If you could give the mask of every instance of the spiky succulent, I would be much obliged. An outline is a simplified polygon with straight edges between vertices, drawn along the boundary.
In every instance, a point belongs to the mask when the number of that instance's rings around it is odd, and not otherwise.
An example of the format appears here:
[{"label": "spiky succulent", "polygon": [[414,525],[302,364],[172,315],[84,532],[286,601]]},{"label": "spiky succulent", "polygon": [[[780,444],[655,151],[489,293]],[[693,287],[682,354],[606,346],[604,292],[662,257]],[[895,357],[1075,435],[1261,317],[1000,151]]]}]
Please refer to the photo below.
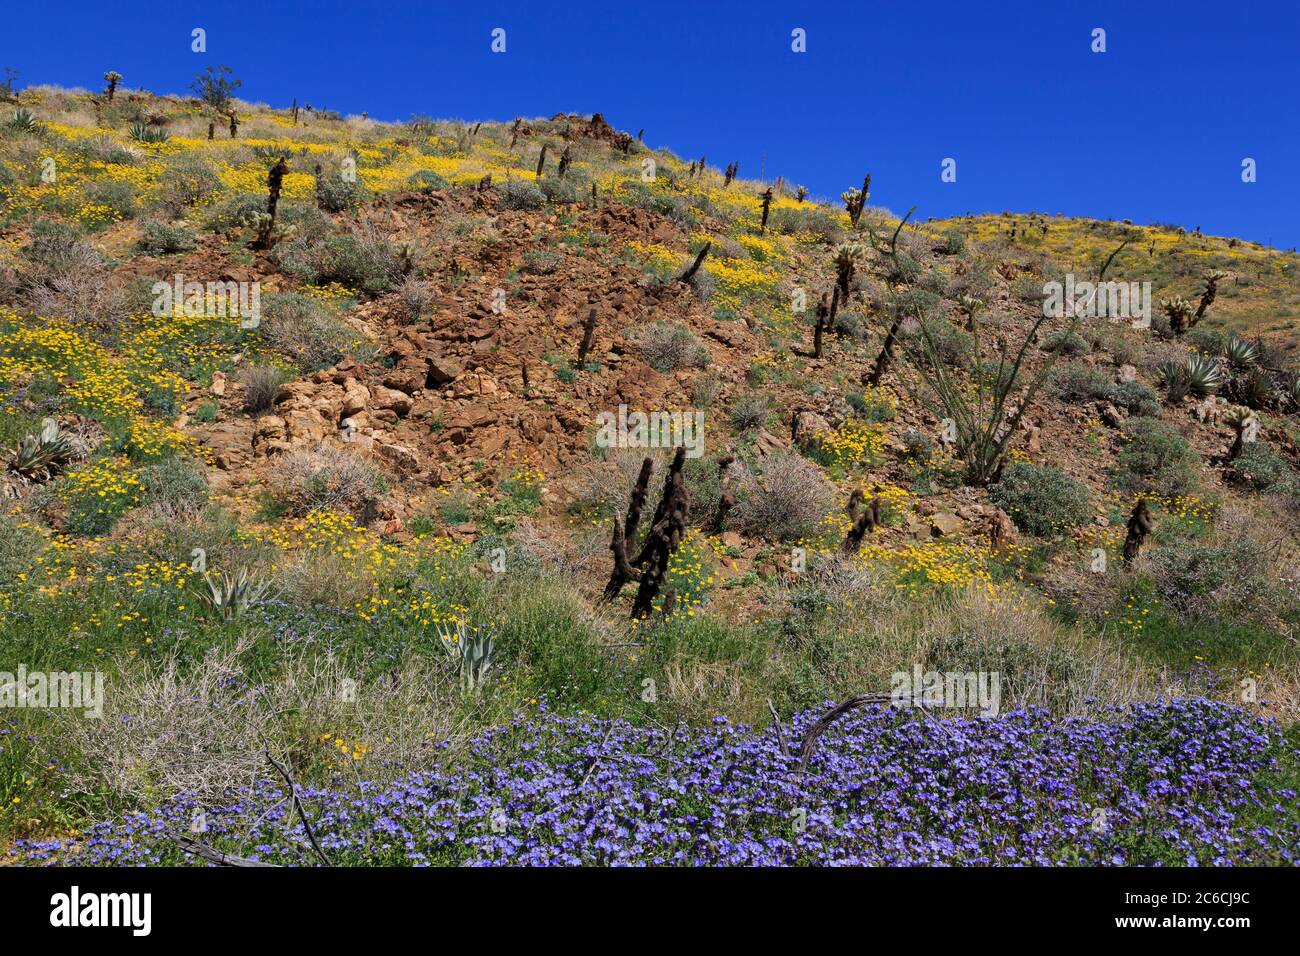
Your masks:
[{"label": "spiky succulent", "polygon": [[26,483],[39,483],[50,480],[60,474],[77,455],[73,445],[62,432],[59,423],[53,419],[45,419],[40,430],[22,437],[7,458],[7,471]]},{"label": "spiky succulent", "polygon": [[436,627],[439,641],[451,664],[458,672],[462,685],[467,692],[474,693],[482,686],[488,672],[493,665],[495,642],[491,634],[479,628],[470,626],[463,621],[439,623]]},{"label": "spiky succulent", "polygon": [[233,576],[204,573],[204,579],[207,590],[201,596],[217,613],[226,618],[241,616],[245,611],[264,597],[269,588],[269,583],[260,581],[245,569],[241,569]]},{"label": "spiky succulent", "polygon": [[12,119],[9,124],[12,128],[22,132],[34,132],[37,128],[37,123],[32,113],[25,108],[20,108],[15,111]]},{"label": "spiky succulent", "polygon": [[1258,357],[1258,348],[1255,344],[1234,336],[1229,339],[1224,353],[1234,367],[1246,367],[1254,364]]},{"label": "spiky succulent", "polygon": [[167,142],[170,135],[163,129],[150,126],[138,120],[131,124],[130,135],[135,141],[148,144],[155,144]]},{"label": "spiky succulent", "polygon": [[1212,358],[1195,353],[1188,356],[1186,363],[1186,369],[1188,385],[1190,392],[1199,397],[1203,397],[1213,393],[1219,388],[1223,380],[1223,375],[1217,363]]}]

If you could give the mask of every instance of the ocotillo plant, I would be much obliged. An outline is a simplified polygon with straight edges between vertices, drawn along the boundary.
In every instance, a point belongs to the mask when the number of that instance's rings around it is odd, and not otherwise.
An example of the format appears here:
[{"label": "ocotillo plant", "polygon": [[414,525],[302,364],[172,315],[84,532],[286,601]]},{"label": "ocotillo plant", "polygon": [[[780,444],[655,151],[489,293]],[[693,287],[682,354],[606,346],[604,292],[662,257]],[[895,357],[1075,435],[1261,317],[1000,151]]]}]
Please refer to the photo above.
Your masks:
[{"label": "ocotillo plant", "polygon": [[105,94],[107,101],[111,103],[114,97],[116,89],[123,76],[115,71],[109,71],[104,74],[104,79],[108,85]]},{"label": "ocotillo plant", "polygon": [[[996,361],[985,361],[985,341],[978,320],[973,321],[971,337],[975,347],[970,382],[959,381],[945,363],[932,321],[927,321],[926,308],[913,297],[895,298],[894,307],[917,325],[916,343],[900,339],[900,345],[915,378],[900,377],[901,384],[940,421],[949,421],[958,457],[965,463],[964,478],[969,485],[983,486],[998,480],[1013,436],[1063,351],[1048,352],[1032,381],[1023,390],[1019,374],[1044,322],[1048,320],[1047,310],[1041,310],[1023,338],[1013,347],[1001,336],[996,341]],[[1101,283],[1112,262],[1130,240],[1126,239],[1110,255],[1100,269],[1097,282]],[[1066,329],[1066,335],[1074,333],[1081,318],[1075,315]]]},{"label": "ocotillo plant", "polygon": [[541,178],[544,170],[547,152],[549,144],[543,142],[536,167],[536,174],[537,178]]},{"label": "ocotillo plant", "polygon": [[773,191],[769,186],[760,196],[762,203],[761,212],[760,235],[765,234],[766,226],[768,221],[771,204],[773,200]]},{"label": "ocotillo plant", "polygon": [[[909,281],[910,271],[902,267],[897,245],[898,237],[903,227],[914,211],[913,206],[899,223],[887,245],[880,242],[872,233],[871,238],[872,245],[881,257],[883,267],[882,276],[893,293],[899,286]],[[892,360],[898,333],[905,315],[904,309],[896,308],[893,319],[882,344],[882,348],[864,382],[873,387],[878,387]]]},{"label": "ocotillo plant", "polygon": [[864,497],[862,490],[856,487],[850,497],[847,508],[851,525],[841,546],[841,551],[846,554],[855,554],[859,551],[866,533],[875,529],[879,524],[879,497],[873,497],[868,504],[866,510],[861,510]]},{"label": "ocotillo plant", "polygon": [[592,306],[584,323],[584,333],[578,351],[576,365],[580,370],[585,364],[586,359],[593,343],[596,326],[597,310]]},{"label": "ocotillo plant", "polygon": [[1123,552],[1123,561],[1127,565],[1137,558],[1146,538],[1154,529],[1155,524],[1153,516],[1144,498],[1138,501],[1127,523],[1127,532]]}]

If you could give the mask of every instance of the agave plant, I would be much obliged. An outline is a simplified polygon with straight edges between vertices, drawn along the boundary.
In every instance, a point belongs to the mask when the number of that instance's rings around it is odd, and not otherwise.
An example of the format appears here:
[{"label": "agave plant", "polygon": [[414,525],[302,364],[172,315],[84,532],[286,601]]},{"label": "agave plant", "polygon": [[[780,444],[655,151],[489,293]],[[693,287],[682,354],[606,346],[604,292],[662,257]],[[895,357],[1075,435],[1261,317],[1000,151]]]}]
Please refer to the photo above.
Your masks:
[{"label": "agave plant", "polygon": [[1255,344],[1234,336],[1229,339],[1226,348],[1225,353],[1230,362],[1234,367],[1243,368],[1255,364],[1258,357],[1258,348]]},{"label": "agave plant", "polygon": [[12,119],[9,124],[11,128],[24,132],[32,132],[36,131],[38,125],[32,113],[25,108],[20,108],[15,111]]},{"label": "agave plant", "polygon": [[205,572],[204,579],[207,589],[201,596],[217,613],[226,618],[241,616],[245,611],[264,597],[269,587],[269,583],[258,580],[245,569],[241,569],[235,576],[209,574]]},{"label": "agave plant", "polygon": [[26,483],[39,483],[50,480],[62,472],[76,458],[76,451],[73,445],[62,432],[61,426],[52,418],[43,419],[40,431],[22,437],[7,458],[7,471]]},{"label": "agave plant", "polygon": [[440,643],[452,667],[456,668],[463,686],[468,693],[475,693],[481,688],[493,663],[495,644],[494,638],[488,633],[479,628],[471,627],[463,621],[457,621],[452,624],[440,623],[436,626]]},{"label": "agave plant", "polygon": [[1186,371],[1189,389],[1191,393],[1199,397],[1204,397],[1216,391],[1223,382],[1223,374],[1217,363],[1213,359],[1203,355],[1194,353],[1188,356],[1186,363]]},{"label": "agave plant", "polygon": [[131,138],[138,142],[149,144],[166,143],[169,139],[169,134],[163,129],[150,126],[138,120],[131,124],[130,131]]}]

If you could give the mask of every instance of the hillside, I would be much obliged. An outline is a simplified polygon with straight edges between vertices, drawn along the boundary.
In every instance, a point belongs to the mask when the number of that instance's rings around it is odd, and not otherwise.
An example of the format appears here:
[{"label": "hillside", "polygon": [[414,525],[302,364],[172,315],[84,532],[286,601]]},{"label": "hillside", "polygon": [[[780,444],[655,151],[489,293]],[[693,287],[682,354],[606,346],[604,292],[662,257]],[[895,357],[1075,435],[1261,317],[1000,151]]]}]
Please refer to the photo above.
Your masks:
[{"label": "hillside", "polygon": [[[1242,816],[1160,840],[1120,827],[1078,851],[1085,862],[1274,862],[1291,859],[1300,822],[1268,795],[1295,782],[1294,727],[1300,708],[1299,594],[1298,255],[1194,229],[1007,213],[942,220],[870,206],[870,191],[818,203],[796,183],[752,181],[644,144],[596,115],[471,124],[416,118],[402,125],[231,101],[238,129],[216,121],[210,103],[118,89],[114,96],[37,87],[0,108],[0,421],[7,513],[0,521],[0,671],[104,671],[103,723],[68,710],[17,708],[0,715],[0,834],[37,858],[84,849],[82,830],[135,808],[181,818],[223,805],[233,788],[279,786],[261,751],[273,745],[300,780],[345,795],[362,779],[406,792],[413,771],[467,794],[461,771],[554,742],[576,762],[585,748],[656,754],[678,738],[779,762],[826,702],[897,687],[900,673],[994,675],[1006,721],[939,713],[975,746],[1003,756],[1045,738],[1045,753],[1075,752],[1069,716],[1087,722],[1087,746],[1114,750],[1125,792],[1098,792],[1068,812],[1146,798],[1138,776],[1167,758],[1185,793],[1151,812],[1192,813],[1196,755],[1161,751],[1165,732],[1237,740],[1242,764],[1206,788]],[[1033,845],[864,850],[833,826],[808,853],[821,862],[1063,861],[1071,838],[1047,825]],[[1044,316],[1045,282],[1150,282],[1151,319]],[[824,737],[857,761],[860,738],[902,755],[932,711],[903,718],[879,706]],[[607,424],[631,413],[662,414],[678,428],[652,448]],[[242,809],[222,820],[231,853],[264,841]],[[623,533],[641,575],[605,597]],[[723,847],[702,862],[800,862],[800,849],[731,859]],[[979,799],[953,796],[973,834],[981,831]],[[863,772],[825,759],[817,785]],[[758,728],[753,739],[707,726],[716,717]],[[595,769],[579,761],[565,784],[583,791]],[[434,862],[464,861],[441,844],[419,851]],[[1260,774],[1243,811],[1233,787]],[[1276,839],[1243,835],[1266,815]],[[522,849],[478,847],[526,863]]]}]

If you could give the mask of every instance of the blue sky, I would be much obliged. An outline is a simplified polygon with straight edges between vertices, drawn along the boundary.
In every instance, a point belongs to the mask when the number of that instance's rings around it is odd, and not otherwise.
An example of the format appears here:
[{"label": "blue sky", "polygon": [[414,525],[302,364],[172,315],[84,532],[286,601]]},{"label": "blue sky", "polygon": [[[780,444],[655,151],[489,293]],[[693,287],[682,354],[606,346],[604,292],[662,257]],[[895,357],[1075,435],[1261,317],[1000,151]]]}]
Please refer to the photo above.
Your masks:
[{"label": "blue sky", "polygon": [[[0,64],[18,68],[20,83],[99,87],[104,70],[117,69],[128,86],[183,93],[197,70],[228,63],[244,83],[240,96],[280,106],[293,100],[383,119],[405,119],[416,113],[473,120],[600,111],[614,124],[689,158],[705,154],[718,167],[737,159],[742,176],[782,175],[820,195],[835,195],[873,172],[873,202],[901,212],[915,203],[920,218],[984,211],[1036,211],[1162,222],[1289,247],[1300,244],[1300,192],[1294,172],[1300,143],[1300,5],[1294,0],[1236,0],[1232,3],[1044,0],[976,3],[644,2],[343,2],[56,2],[10,4],[1,17]],[[190,52],[190,30],[207,30],[207,53]],[[1257,162],[1257,182],[1241,182],[1241,162],[1248,156]],[[506,29],[506,53],[491,53],[491,30]],[[806,30],[807,53],[791,52],[791,30]],[[956,159],[957,182],[940,182],[941,162]],[[1107,53],[1091,52],[1091,32],[1106,29]]]}]

